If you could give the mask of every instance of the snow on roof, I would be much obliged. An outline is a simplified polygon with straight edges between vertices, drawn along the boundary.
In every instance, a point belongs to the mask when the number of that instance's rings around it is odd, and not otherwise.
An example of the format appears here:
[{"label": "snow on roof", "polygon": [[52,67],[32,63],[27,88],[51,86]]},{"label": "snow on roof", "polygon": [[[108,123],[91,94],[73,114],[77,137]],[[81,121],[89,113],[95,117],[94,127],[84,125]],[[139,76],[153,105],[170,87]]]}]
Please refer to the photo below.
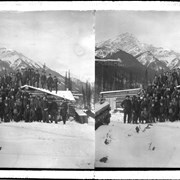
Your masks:
[{"label": "snow on roof", "polygon": [[135,89],[129,89],[121,90],[109,91],[105,91],[99,93],[101,94],[112,93],[121,92],[132,91],[136,91],[141,90],[141,88],[137,88]]},{"label": "snow on roof", "polygon": [[80,116],[87,116],[87,115],[83,110],[79,109],[75,109],[76,113]]},{"label": "snow on roof", "polygon": [[56,91],[52,91],[53,94],[55,95],[57,95],[64,98],[72,101],[75,101],[75,99],[71,91],[67,90],[65,91],[57,91],[57,94],[56,93]]},{"label": "snow on roof", "polygon": [[71,101],[75,101],[75,99],[72,93],[70,92],[72,91],[57,91],[57,95],[56,92],[56,91],[49,92],[51,91],[44,89],[35,87],[33,86],[25,85],[20,87],[22,88],[20,89],[29,88],[43,92],[49,94],[59,97],[64,98]]}]

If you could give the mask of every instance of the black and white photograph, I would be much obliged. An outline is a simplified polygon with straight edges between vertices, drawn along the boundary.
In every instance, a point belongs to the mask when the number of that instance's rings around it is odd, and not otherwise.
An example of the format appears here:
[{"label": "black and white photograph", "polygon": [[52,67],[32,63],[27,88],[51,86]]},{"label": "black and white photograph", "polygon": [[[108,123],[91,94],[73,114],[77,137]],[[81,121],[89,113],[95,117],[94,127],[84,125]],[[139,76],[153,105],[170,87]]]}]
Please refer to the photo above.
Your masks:
[{"label": "black and white photograph", "polygon": [[148,1],[70,1],[21,1],[1,1],[0,6],[0,178],[5,178],[78,179],[156,179],[161,178],[178,179],[180,164],[180,34],[180,3],[176,2]]},{"label": "black and white photograph", "polygon": [[94,27],[94,11],[47,11],[0,11],[0,113],[0,168],[10,168],[73,169],[94,169],[95,150],[94,109],[94,46],[95,42]]},{"label": "black and white photograph", "polygon": [[128,11],[97,11],[95,28],[96,36],[95,43],[95,104],[96,122],[95,120],[96,157],[95,166],[100,168],[105,167],[128,168],[126,167],[153,168],[167,168],[180,167],[180,144],[179,140],[180,134],[180,41],[180,11]]}]

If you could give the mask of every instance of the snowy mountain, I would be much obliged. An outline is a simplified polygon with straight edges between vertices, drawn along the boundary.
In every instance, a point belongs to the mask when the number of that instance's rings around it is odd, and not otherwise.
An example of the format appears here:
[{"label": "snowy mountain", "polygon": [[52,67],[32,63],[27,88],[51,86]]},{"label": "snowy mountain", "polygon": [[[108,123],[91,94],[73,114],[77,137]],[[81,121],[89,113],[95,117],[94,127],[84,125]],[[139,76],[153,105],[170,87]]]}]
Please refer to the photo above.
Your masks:
[{"label": "snowy mountain", "polygon": [[28,67],[37,68],[42,68],[43,66],[42,64],[38,63],[37,63],[34,61],[28,58],[22,54],[17,52],[18,51],[11,50],[4,48],[0,48],[0,59],[3,61],[7,62],[10,65],[8,66],[14,70]]},{"label": "snowy mountain", "polygon": [[[43,67],[43,64],[39,62],[33,60],[14,50],[9,49],[5,48],[0,48],[0,74],[2,74],[5,69],[9,72],[14,71],[15,71],[18,69],[27,68],[31,67],[31,68],[40,70],[40,73]],[[48,67],[46,67],[46,73],[48,76],[50,72],[53,76],[56,75],[61,83],[60,88],[63,89],[65,80],[64,76],[53,70]],[[81,90],[83,84],[84,84],[81,80],[77,80],[77,79],[72,77],[73,81],[73,85],[72,85],[74,90]]]},{"label": "snowy mountain", "polygon": [[129,33],[123,33],[111,39],[96,44],[96,53],[95,53],[97,58],[101,58],[106,59],[106,57],[112,55],[120,50],[122,50],[134,56],[139,62],[147,67],[157,70],[165,69],[169,69],[176,68],[180,67],[180,53],[174,52],[176,51],[166,49],[161,47],[156,47],[152,45],[146,44],[141,42],[133,35]]}]

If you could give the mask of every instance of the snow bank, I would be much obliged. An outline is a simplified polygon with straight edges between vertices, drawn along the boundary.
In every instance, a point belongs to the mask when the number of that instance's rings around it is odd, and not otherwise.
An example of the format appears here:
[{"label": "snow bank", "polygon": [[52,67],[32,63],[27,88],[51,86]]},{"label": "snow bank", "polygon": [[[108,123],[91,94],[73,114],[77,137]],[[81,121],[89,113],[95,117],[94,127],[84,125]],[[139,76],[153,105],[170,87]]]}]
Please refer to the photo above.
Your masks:
[{"label": "snow bank", "polygon": [[[180,135],[180,122],[175,122],[173,123],[169,122],[152,124],[152,126],[145,124],[140,125],[130,124],[123,124],[122,119],[123,117],[121,113],[112,114],[111,122],[109,125],[105,125],[98,128],[96,132],[96,160],[95,165],[98,167],[180,167],[180,143],[179,139]],[[137,133],[136,129],[137,125],[140,129],[139,133]],[[106,159],[102,158],[106,157]]]},{"label": "snow bank", "polygon": [[0,167],[21,168],[81,168],[92,169],[94,166],[94,127],[92,123],[88,124],[80,124],[73,121],[72,122],[68,121],[66,125],[63,125],[62,122],[56,124],[35,122],[31,123],[20,122],[2,123],[0,125],[0,162]]}]

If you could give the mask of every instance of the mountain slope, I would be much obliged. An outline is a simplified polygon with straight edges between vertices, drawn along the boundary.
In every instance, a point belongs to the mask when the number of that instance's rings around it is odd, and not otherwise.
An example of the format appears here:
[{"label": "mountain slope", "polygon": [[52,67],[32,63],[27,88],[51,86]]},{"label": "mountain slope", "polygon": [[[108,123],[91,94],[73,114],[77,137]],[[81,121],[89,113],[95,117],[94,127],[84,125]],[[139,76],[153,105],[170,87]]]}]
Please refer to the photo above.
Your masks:
[{"label": "mountain slope", "polygon": [[167,69],[178,68],[180,67],[180,53],[178,53],[172,50],[168,50],[161,47],[154,47],[153,45],[149,45],[144,43],[142,43],[133,35],[129,33],[124,33],[117,36],[115,37],[106,41],[102,42],[96,44],[96,57],[101,58],[105,58],[109,55],[112,55],[120,50],[122,50],[130,54],[136,58],[139,62],[147,67],[151,68],[155,68],[155,70]]},{"label": "mountain slope", "polygon": [[[33,61],[33,60],[14,50],[12,50],[5,48],[0,48],[0,74],[4,73],[5,69],[9,72],[14,71],[15,71],[18,69],[26,68],[30,68],[37,69],[41,72],[43,68],[43,64],[39,62]],[[45,67],[46,73],[46,75],[49,75],[50,72],[53,76],[56,75],[61,83],[59,88],[62,89],[64,89],[64,84],[65,80],[64,76],[53,70],[48,67]],[[82,87],[85,83],[75,78],[71,78],[73,79],[72,86],[74,91],[80,91]]]}]

